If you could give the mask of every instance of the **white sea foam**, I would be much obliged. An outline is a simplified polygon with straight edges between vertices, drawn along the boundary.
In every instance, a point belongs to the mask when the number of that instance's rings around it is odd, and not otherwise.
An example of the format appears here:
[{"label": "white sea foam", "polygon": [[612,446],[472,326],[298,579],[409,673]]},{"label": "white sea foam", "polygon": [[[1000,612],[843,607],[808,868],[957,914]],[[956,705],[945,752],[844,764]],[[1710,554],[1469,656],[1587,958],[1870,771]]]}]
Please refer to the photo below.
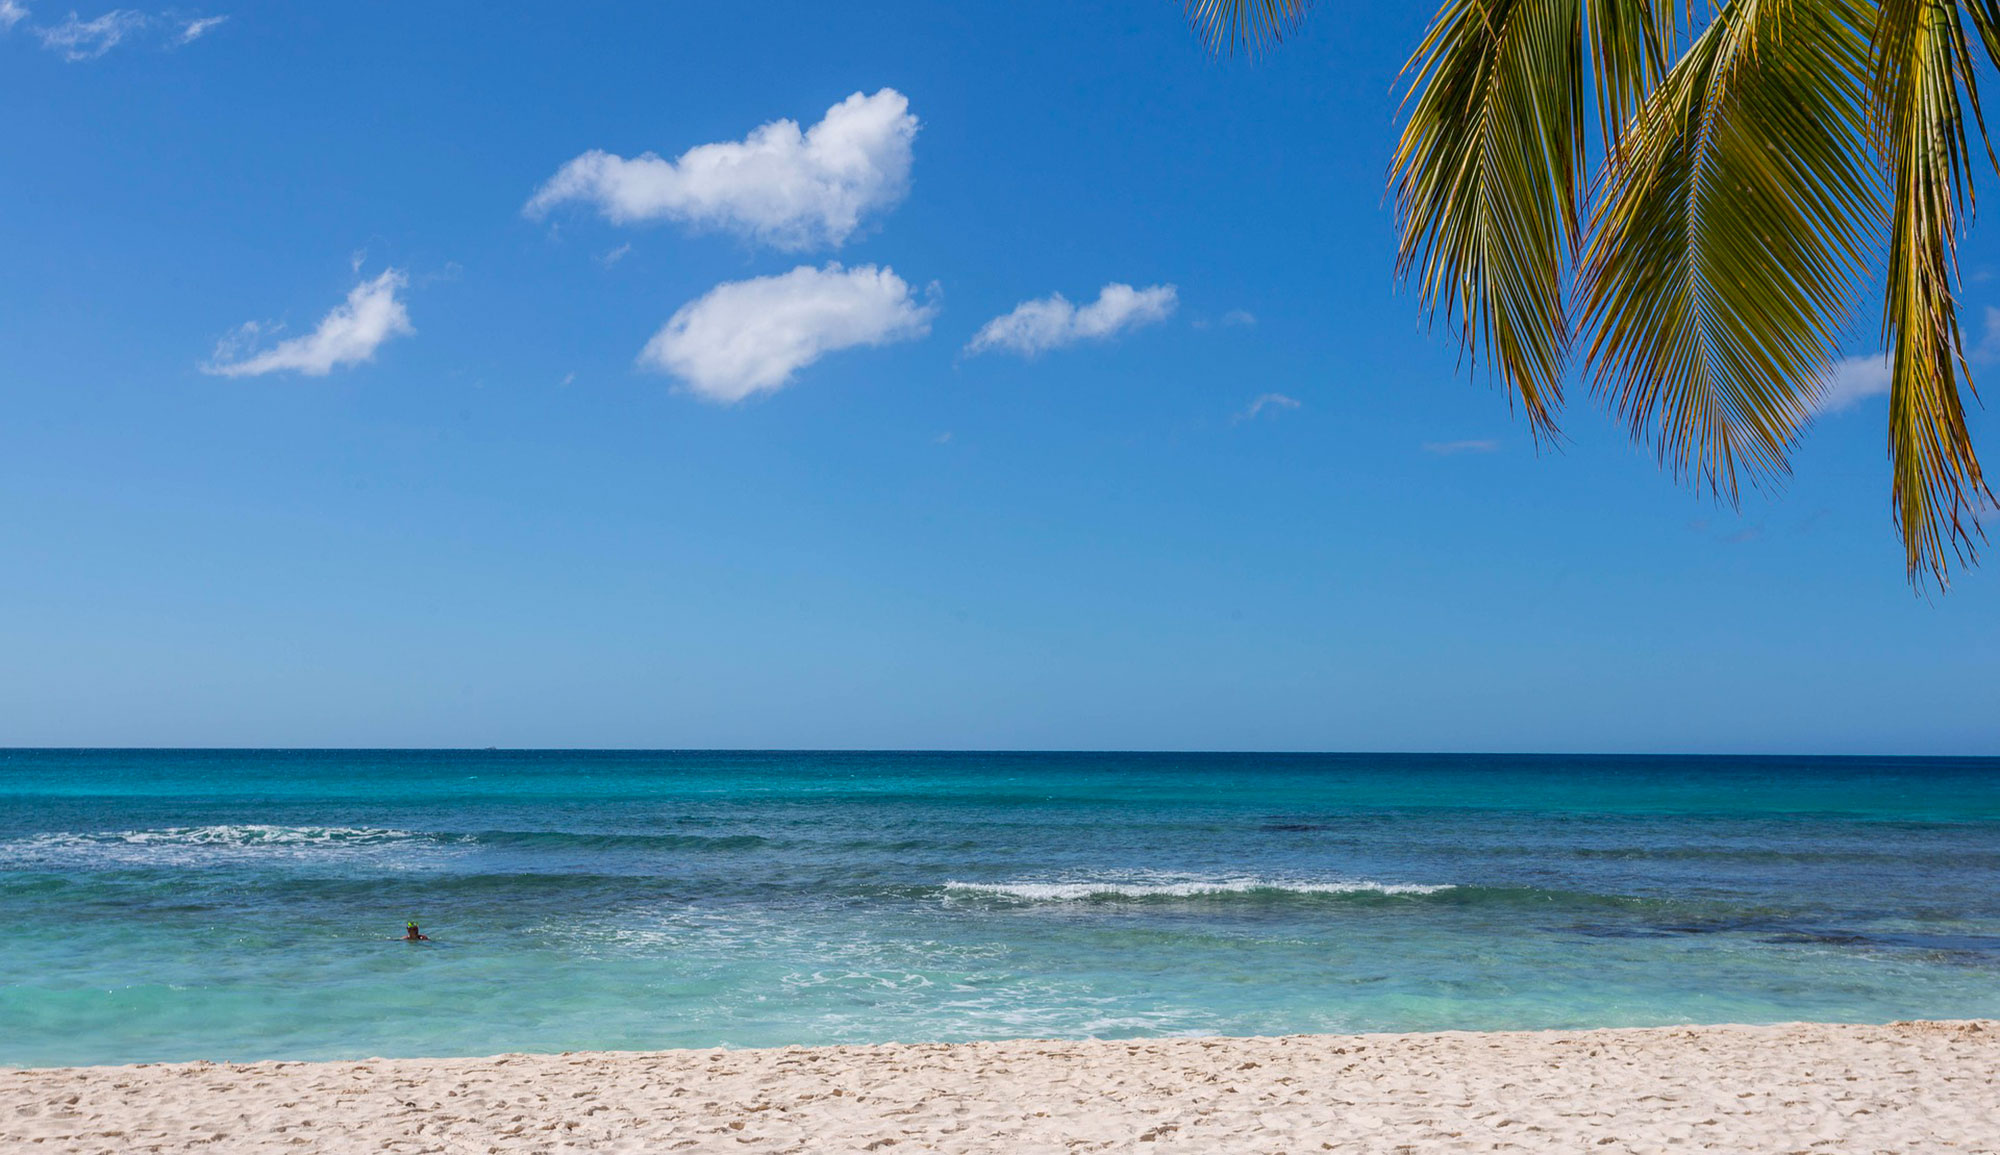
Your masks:
[{"label": "white sea foam", "polygon": [[944,884],[947,891],[997,895],[1033,902],[1070,902],[1127,898],[1188,898],[1237,894],[1276,893],[1320,895],[1361,894],[1402,895],[1425,895],[1453,889],[1451,885],[1398,884],[1363,880],[1303,881],[1240,877],[1217,879],[1148,879],[1141,881],[1092,880],[1047,882],[970,883],[951,881]]},{"label": "white sea foam", "polygon": [[327,827],[290,827],[260,824],[240,824],[123,832],[92,837],[136,844],[171,844],[245,846],[364,845],[419,837],[411,832],[379,828]]},{"label": "white sea foam", "polygon": [[294,858],[330,854],[371,854],[378,848],[429,840],[426,836],[398,829],[252,824],[217,825],[103,832],[51,832],[0,843],[0,863],[12,865],[47,864],[186,865],[258,857]]}]

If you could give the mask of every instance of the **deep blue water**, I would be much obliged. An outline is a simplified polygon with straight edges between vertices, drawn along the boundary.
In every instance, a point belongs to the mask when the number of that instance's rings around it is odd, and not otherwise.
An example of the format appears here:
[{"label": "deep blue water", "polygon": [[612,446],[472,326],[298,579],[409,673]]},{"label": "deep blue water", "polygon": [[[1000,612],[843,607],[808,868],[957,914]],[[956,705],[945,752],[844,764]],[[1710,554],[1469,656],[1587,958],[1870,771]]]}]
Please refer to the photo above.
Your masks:
[{"label": "deep blue water", "polygon": [[[809,753],[0,751],[0,1064],[409,1055],[1016,1037],[1546,1027],[1747,1021],[2000,1016],[2000,760],[1404,756]],[[418,946],[389,941],[414,916],[435,941]]]}]

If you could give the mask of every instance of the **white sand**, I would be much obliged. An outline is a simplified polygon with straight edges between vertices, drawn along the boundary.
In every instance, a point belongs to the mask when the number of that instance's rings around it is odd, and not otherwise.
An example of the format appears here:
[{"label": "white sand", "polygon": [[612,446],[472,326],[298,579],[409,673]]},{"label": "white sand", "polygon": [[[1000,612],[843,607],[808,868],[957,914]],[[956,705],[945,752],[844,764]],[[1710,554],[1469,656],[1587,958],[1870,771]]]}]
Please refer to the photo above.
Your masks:
[{"label": "white sand", "polygon": [[1670,1151],[1791,1152],[2000,1152],[2000,1022],[1812,1025],[1584,1031],[884,1046],[310,1063],[194,1064],[0,1071],[0,1152],[247,1152],[838,1151],[1063,1152],[1108,1150],[1230,1152]]}]

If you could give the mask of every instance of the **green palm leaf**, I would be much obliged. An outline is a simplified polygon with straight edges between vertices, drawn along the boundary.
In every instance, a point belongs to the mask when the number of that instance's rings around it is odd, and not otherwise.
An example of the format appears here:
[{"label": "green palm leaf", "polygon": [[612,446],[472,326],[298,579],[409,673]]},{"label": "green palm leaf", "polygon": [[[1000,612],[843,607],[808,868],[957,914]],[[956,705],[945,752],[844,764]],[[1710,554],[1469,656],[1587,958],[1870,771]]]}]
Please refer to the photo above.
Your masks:
[{"label": "green palm leaf", "polygon": [[[1976,499],[1990,496],[1972,445],[1958,384],[1965,367],[1952,283],[1962,207],[1969,197],[1967,146],[1961,88],[1980,119],[1975,75],[1956,4],[1937,0],[1882,0],[1876,47],[1875,113],[1894,192],[1884,328],[1892,356],[1889,432],[1893,505],[1913,580],[1926,574],[1943,585],[1948,575],[1947,549],[1962,559],[1975,559]],[[1995,14],[1990,3],[1969,5],[1990,55],[1995,48]]]},{"label": "green palm leaf", "polygon": [[1582,26],[1580,0],[1449,0],[1413,61],[1415,103],[1391,168],[1402,227],[1398,274],[1416,274],[1422,308],[1459,322],[1463,344],[1477,357],[1482,349],[1524,407],[1536,433],[1554,432],[1569,332],[1563,292],[1567,259],[1579,243],[1580,171],[1584,164]]},{"label": "green palm leaf", "polygon": [[1602,139],[1616,153],[1626,119],[1663,67],[1663,28],[1671,29],[1671,5],[1650,0],[1448,0],[1408,66],[1413,104],[1391,169],[1401,225],[1398,275],[1416,277],[1422,309],[1457,321],[1467,350],[1486,359],[1521,404],[1538,436],[1555,432],[1571,331],[1564,286],[1580,246],[1591,113],[1595,111]]},{"label": "green palm leaf", "polygon": [[1823,389],[1880,229],[1882,210],[1866,128],[1871,10],[1850,0],[1736,0],[1704,29],[1649,98],[1629,137],[1624,163],[1613,164],[1581,280],[1596,383],[1637,439],[1652,441],[1666,467],[1734,500],[1740,471],[1756,479],[1787,471],[1789,450]]}]

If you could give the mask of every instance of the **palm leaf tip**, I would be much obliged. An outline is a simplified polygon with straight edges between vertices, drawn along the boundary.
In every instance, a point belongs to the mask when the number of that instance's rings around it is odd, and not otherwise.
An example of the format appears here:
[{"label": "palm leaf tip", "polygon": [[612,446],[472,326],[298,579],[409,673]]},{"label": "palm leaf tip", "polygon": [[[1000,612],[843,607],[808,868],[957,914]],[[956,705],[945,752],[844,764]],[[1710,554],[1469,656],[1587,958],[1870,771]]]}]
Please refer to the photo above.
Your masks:
[{"label": "palm leaf tip", "polygon": [[1579,0],[1448,0],[1405,70],[1411,79],[1408,112],[1390,174],[1401,227],[1397,274],[1414,280],[1423,312],[1455,321],[1472,362],[1489,366],[1523,407],[1538,440],[1555,434],[1571,328],[1563,281],[1580,239],[1578,212],[1583,190],[1585,96],[1583,18]]},{"label": "palm leaf tip", "polygon": [[1239,48],[1254,56],[1272,49],[1300,26],[1312,0],[1184,0],[1184,10],[1188,20],[1209,50],[1218,54],[1234,54]]}]

